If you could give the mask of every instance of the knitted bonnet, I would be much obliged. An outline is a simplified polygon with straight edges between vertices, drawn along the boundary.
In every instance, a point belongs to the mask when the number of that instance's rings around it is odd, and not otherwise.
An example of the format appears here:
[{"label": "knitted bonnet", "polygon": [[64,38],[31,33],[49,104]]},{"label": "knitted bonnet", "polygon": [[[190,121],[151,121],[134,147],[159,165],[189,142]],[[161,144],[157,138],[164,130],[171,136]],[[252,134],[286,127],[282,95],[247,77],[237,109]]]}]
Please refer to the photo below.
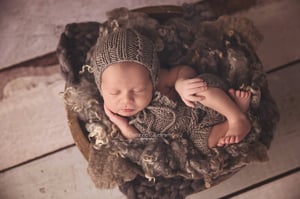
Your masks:
[{"label": "knitted bonnet", "polygon": [[150,39],[142,35],[133,29],[126,29],[118,28],[112,32],[104,35],[98,38],[93,54],[92,61],[93,72],[98,89],[101,91],[101,87],[102,75],[105,69],[111,65],[116,63],[125,62],[132,62],[140,64],[148,70],[150,74],[152,83],[154,89],[158,80],[159,63],[155,49],[154,45]]}]

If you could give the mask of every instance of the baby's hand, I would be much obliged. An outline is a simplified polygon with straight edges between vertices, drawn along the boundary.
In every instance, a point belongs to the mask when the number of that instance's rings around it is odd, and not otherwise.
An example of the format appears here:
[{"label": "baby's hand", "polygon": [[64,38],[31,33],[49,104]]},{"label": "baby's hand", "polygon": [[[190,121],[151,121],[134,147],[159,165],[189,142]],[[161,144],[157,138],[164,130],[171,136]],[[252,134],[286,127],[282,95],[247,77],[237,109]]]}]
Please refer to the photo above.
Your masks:
[{"label": "baby's hand", "polygon": [[114,113],[110,110],[104,105],[104,110],[106,114],[112,122],[118,126],[119,128],[123,126],[128,125],[128,120],[125,118]]},{"label": "baby's hand", "polygon": [[110,110],[104,105],[104,110],[106,114],[109,118],[120,130],[123,136],[129,139],[132,139],[138,136],[138,131],[133,127],[128,124],[128,120],[124,117],[118,115],[114,113]]},{"label": "baby's hand", "polygon": [[205,81],[199,78],[194,78],[190,79],[178,79],[175,84],[175,88],[178,93],[186,105],[191,107],[195,107],[194,102],[199,102],[204,99],[204,96],[201,96],[201,92],[207,90],[207,86]]}]

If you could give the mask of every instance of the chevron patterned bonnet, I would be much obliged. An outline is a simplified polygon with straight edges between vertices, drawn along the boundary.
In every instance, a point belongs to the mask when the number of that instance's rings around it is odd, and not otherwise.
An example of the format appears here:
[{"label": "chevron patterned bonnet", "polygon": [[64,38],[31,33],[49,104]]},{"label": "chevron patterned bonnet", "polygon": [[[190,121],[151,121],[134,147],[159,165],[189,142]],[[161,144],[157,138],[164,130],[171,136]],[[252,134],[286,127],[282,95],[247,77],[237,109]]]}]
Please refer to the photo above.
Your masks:
[{"label": "chevron patterned bonnet", "polygon": [[159,67],[159,63],[153,42],[148,38],[142,35],[133,29],[128,29],[118,28],[112,32],[104,35],[98,38],[92,57],[91,62],[96,83],[100,92],[101,90],[101,81],[102,74],[106,68],[113,64],[123,62],[132,62],[140,64],[146,68],[149,71],[154,89],[156,85],[158,77]]}]

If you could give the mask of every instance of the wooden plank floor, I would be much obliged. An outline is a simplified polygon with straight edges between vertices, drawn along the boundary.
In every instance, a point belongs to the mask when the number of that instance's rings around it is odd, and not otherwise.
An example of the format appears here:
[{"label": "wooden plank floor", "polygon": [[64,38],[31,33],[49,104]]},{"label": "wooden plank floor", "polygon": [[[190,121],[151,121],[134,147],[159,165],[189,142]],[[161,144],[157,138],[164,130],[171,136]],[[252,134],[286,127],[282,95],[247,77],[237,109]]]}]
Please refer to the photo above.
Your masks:
[{"label": "wooden plank floor", "polygon": [[86,172],[87,164],[86,160],[81,155],[76,147],[71,147],[62,151],[34,161],[11,170],[0,174],[0,199],[41,199],[39,198],[47,199],[61,199],[65,198],[80,199],[84,198],[93,199],[99,198],[108,199],[124,199],[125,197],[117,190],[97,190],[94,186]]},{"label": "wooden plank floor", "polygon": [[271,183],[266,184],[259,187],[250,191],[246,192],[231,198],[238,199],[245,199],[262,198],[283,199],[299,199],[300,197],[299,184],[300,186],[300,173],[299,171],[296,173],[292,174],[277,180]]},{"label": "wooden plank floor", "polygon": [[[106,198],[120,199],[125,197],[117,190],[96,190],[86,173],[87,164],[76,147],[72,146],[61,151],[36,160],[0,174],[0,198],[8,199],[35,198],[81,198],[85,196],[88,198],[98,198],[100,195]],[[299,105],[295,103],[300,101],[300,93],[293,90],[299,90],[299,84],[297,84],[300,70],[300,63],[298,63],[268,75],[271,90],[278,104],[283,104],[283,106],[279,106],[282,117],[269,153],[270,157],[270,161],[263,164],[254,164],[247,167],[230,179],[219,185],[203,192],[189,196],[188,198],[217,198],[228,195],[257,183],[300,166],[299,146],[300,140],[300,124],[295,122],[300,116],[300,110]],[[273,186],[270,184],[262,187],[257,198],[265,198],[263,191],[270,192],[267,188]],[[296,192],[288,192],[290,198],[299,192],[296,188],[286,190],[293,190]],[[293,183],[297,181],[297,173],[296,176],[285,181]],[[239,198],[248,197],[247,194],[252,194],[250,191],[241,195],[235,196]],[[272,183],[278,184],[280,179]],[[274,195],[276,191],[272,190]],[[283,187],[280,191],[281,194]]]},{"label": "wooden plank floor", "polygon": [[34,77],[34,76],[21,77],[14,80],[7,84],[4,91],[5,94],[3,99],[0,104],[1,131],[0,140],[8,140],[0,145],[1,158],[0,165],[0,170],[5,169],[42,155],[74,143],[69,132],[64,110],[64,104],[62,99],[59,95],[59,92],[62,92],[64,88],[64,81],[59,73],[54,75]]},{"label": "wooden plank floor", "polygon": [[[86,173],[87,163],[74,145],[67,126],[62,100],[57,94],[63,90],[63,79],[56,73],[49,75],[24,75],[13,80],[5,88],[5,98],[0,101],[0,125],[2,130],[0,136],[0,199],[55,198],[107,198],[118,199],[125,198],[117,189],[111,190],[96,190]],[[298,198],[300,191],[294,185],[299,183],[299,173],[300,161],[299,148],[300,138],[300,125],[298,121],[300,117],[300,97],[299,93],[300,87],[298,80],[300,76],[300,42],[298,34],[300,33],[300,24],[297,20],[300,16],[300,2],[296,0],[286,0],[268,4],[262,7],[254,8],[238,15],[246,16],[253,20],[259,29],[264,35],[265,39],[258,51],[258,55],[264,63],[266,71],[274,71],[268,74],[270,89],[279,107],[281,115],[281,120],[276,131],[275,138],[269,151],[270,161],[263,164],[252,164],[227,181],[211,189],[190,196],[187,198],[217,198],[227,196],[242,198]],[[18,73],[17,69],[0,71],[0,79],[12,73]],[[39,70],[46,70],[43,65]],[[280,175],[288,172],[288,176]],[[50,66],[57,69],[59,66]],[[287,64],[294,61],[294,64]]]}]

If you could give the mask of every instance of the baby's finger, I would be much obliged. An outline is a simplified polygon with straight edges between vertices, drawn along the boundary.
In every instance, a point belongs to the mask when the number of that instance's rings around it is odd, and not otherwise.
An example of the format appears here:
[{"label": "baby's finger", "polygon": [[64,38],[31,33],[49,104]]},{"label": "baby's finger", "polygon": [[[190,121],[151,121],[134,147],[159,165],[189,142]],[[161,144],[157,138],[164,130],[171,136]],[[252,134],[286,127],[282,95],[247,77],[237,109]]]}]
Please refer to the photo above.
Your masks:
[{"label": "baby's finger", "polygon": [[192,108],[196,107],[195,106],[194,103],[185,99],[183,99],[183,102],[188,106]]},{"label": "baby's finger", "polygon": [[198,97],[198,101],[201,101],[205,99],[205,96],[199,95],[195,95]]},{"label": "baby's finger", "polygon": [[104,110],[108,117],[110,118],[114,117],[115,114],[112,112],[110,111],[112,110],[108,109],[104,104]]},{"label": "baby's finger", "polygon": [[200,82],[205,82],[203,79],[199,78],[192,78],[185,81],[189,82],[187,83]]},{"label": "baby's finger", "polygon": [[196,94],[201,93],[207,90],[207,87],[197,87],[195,88],[187,88],[185,91],[187,95],[198,95]]},{"label": "baby's finger", "polygon": [[202,86],[198,88],[199,92],[203,92],[207,90],[208,89],[207,85],[203,86]]},{"label": "baby's finger", "polygon": [[205,99],[205,97],[200,95],[199,96],[193,95],[189,96],[187,97],[189,98],[185,99],[193,102],[197,102],[196,101],[198,102],[201,101]]},{"label": "baby's finger", "polygon": [[205,87],[207,87],[207,85],[205,81],[194,81],[190,82],[186,82],[186,86],[190,88]]}]

